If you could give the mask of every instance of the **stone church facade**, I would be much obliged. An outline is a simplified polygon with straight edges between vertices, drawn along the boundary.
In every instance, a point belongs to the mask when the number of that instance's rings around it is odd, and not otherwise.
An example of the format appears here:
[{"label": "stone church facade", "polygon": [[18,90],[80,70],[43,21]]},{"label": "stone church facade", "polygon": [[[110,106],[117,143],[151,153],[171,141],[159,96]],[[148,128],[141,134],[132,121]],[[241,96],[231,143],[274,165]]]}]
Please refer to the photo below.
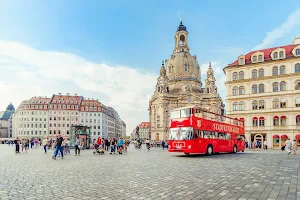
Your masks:
[{"label": "stone church facade", "polygon": [[159,77],[158,77],[155,91],[149,102],[150,121],[151,127],[150,133],[151,140],[167,140],[169,133],[169,123],[170,111],[173,109],[193,105],[197,105],[202,108],[216,113],[223,114],[224,110],[224,105],[222,99],[217,91],[213,69],[210,64],[207,74],[207,77],[205,81],[205,87],[202,86],[200,65],[198,64],[197,57],[191,55],[188,43],[188,31],[181,21],[179,26],[175,34],[175,46],[173,53],[169,59],[163,61],[161,68]]}]

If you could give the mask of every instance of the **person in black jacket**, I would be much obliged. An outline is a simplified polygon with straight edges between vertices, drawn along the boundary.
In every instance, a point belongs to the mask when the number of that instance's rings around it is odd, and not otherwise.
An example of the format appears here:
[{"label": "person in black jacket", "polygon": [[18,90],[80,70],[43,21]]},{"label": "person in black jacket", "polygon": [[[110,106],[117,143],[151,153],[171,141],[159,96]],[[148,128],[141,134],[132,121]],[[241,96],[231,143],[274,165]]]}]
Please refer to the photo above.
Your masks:
[{"label": "person in black jacket", "polygon": [[17,153],[21,153],[19,151],[20,147],[19,143],[20,143],[18,136],[15,141],[15,145],[16,147],[15,152]]}]

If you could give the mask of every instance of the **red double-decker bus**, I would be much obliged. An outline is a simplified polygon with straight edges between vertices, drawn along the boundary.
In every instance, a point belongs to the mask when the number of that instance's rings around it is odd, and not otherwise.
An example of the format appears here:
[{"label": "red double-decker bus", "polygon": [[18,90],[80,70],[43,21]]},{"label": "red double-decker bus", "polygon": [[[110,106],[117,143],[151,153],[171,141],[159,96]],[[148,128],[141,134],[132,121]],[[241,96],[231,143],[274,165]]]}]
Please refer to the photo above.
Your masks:
[{"label": "red double-decker bus", "polygon": [[226,152],[230,152],[235,153],[240,151],[244,152],[245,148],[245,141],[244,122],[239,120],[228,117],[205,111],[197,106],[193,106],[189,107],[185,107],[172,110],[170,116],[170,125],[169,142],[168,140],[169,147],[168,152],[182,152],[188,155],[191,154],[199,154],[204,153],[208,155],[211,155],[215,153]]}]

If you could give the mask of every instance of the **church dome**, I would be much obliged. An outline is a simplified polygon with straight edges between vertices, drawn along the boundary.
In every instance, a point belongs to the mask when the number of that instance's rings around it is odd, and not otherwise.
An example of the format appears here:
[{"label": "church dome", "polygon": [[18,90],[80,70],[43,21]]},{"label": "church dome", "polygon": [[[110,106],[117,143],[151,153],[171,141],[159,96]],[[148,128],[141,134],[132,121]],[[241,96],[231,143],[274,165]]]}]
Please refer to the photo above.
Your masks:
[{"label": "church dome", "polygon": [[180,21],[180,25],[178,26],[177,31],[187,31],[186,28],[182,23],[182,21]]},{"label": "church dome", "polygon": [[7,107],[6,110],[9,111],[15,111],[15,110],[14,106],[10,103]]}]

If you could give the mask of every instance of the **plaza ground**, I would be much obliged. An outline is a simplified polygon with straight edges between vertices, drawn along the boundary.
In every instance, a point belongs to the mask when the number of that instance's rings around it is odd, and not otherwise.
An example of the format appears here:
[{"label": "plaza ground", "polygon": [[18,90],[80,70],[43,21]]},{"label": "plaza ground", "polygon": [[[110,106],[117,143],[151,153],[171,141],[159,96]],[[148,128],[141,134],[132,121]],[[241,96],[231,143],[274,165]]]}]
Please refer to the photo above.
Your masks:
[{"label": "plaza ground", "polygon": [[300,199],[300,169],[299,165],[300,155],[293,156],[279,150],[260,151],[258,152],[250,151],[234,154],[221,154],[208,157],[202,155],[186,156],[170,153],[159,148],[153,148],[148,152],[144,146],[142,150],[136,150],[131,146],[127,154],[119,155],[93,155],[91,150],[82,150],[82,157],[74,156],[74,150],[63,160],[59,159],[55,160],[50,159],[54,151],[44,154],[42,148],[30,150],[26,153],[15,154],[13,146],[0,145],[0,199],[114,199],[235,199],[279,199]]}]

